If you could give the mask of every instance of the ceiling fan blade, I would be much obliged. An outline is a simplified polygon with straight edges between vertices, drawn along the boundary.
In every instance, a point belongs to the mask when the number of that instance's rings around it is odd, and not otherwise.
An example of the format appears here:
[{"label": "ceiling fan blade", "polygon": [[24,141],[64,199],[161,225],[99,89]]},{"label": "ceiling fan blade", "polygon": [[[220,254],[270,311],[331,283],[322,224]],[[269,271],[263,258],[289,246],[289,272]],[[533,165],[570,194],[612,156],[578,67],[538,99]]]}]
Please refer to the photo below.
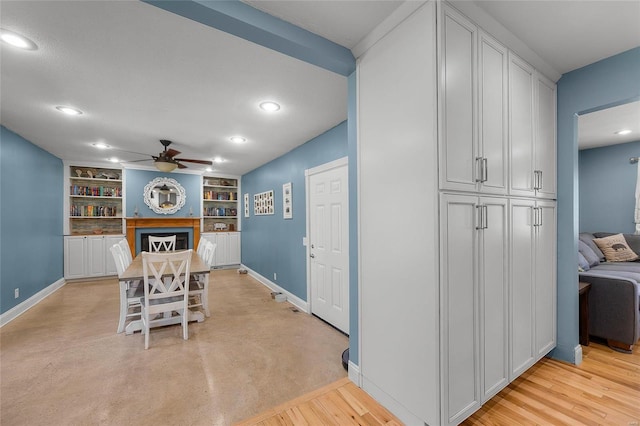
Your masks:
[{"label": "ceiling fan blade", "polygon": [[179,161],[177,164],[179,169],[183,169],[188,167],[187,166],[182,164],[183,163],[179,163]]},{"label": "ceiling fan blade", "polygon": [[169,149],[163,153],[169,157],[174,157],[177,155],[181,152],[173,149]]},{"label": "ceiling fan blade", "polygon": [[213,165],[213,163],[212,161],[204,160],[188,159],[182,158],[173,158],[177,161],[191,162],[193,163],[209,165]]}]

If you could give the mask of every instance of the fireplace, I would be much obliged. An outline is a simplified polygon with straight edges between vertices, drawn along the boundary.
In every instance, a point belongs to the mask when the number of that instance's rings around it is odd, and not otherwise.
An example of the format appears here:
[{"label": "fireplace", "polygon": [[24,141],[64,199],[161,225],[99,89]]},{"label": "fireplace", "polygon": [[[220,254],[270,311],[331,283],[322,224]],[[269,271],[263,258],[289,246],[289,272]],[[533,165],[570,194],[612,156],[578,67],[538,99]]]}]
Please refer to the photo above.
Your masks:
[{"label": "fireplace", "polygon": [[184,250],[189,248],[189,232],[179,232],[175,233],[171,232],[164,233],[154,232],[149,232],[147,233],[141,233],[141,251],[150,251],[149,242],[149,236],[153,236],[164,237],[175,235],[176,237],[175,250]]},{"label": "fireplace", "polygon": [[[143,232],[151,233],[155,234],[164,232],[172,234],[189,230],[192,232],[192,240],[190,246],[194,248],[198,245],[200,237],[200,218],[196,217],[187,217],[148,218],[136,217],[126,217],[126,233],[128,242],[132,252],[137,254],[141,251],[139,245],[141,239],[137,239],[138,244],[136,244],[136,234]],[[183,228],[181,229],[143,229],[145,228]]]}]

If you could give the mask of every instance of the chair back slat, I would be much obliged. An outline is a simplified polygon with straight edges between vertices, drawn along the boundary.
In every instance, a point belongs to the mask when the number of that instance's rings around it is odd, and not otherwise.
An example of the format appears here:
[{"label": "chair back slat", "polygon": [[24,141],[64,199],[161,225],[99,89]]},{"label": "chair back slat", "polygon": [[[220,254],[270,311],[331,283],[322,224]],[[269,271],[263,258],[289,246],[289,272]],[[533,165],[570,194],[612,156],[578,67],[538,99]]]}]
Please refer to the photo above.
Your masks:
[{"label": "chair back slat", "polygon": [[155,299],[185,295],[188,291],[188,283],[192,249],[187,251],[166,253],[142,253],[143,265],[143,272],[145,284],[145,297],[151,299]]},{"label": "chair back slat", "polygon": [[126,238],[121,239],[118,243],[122,249],[124,256],[125,263],[125,267],[129,266],[133,260],[133,258],[130,247]]},{"label": "chair back slat", "polygon": [[149,246],[150,252],[170,251],[174,251],[176,242],[176,235],[172,235],[165,237],[153,236],[149,236],[148,240],[149,242]]},{"label": "chair back slat", "polygon": [[114,259],[115,265],[117,270],[118,276],[121,276],[128,265],[125,265],[124,254],[122,248],[119,244],[114,244],[110,249],[111,252]]}]

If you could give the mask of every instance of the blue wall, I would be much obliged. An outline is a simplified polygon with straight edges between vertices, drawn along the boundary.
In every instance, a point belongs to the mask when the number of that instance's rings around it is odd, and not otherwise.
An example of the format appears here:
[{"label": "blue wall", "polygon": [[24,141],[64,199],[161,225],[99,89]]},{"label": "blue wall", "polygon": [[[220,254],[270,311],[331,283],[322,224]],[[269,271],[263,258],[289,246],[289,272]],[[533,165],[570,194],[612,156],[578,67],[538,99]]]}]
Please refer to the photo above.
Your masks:
[{"label": "blue wall", "polygon": [[558,290],[557,294],[558,306],[557,348],[553,352],[554,357],[574,363],[574,350],[578,345],[578,300],[576,296],[578,279],[577,262],[578,208],[578,174],[577,115],[608,106],[625,103],[640,96],[640,47],[638,47],[563,75],[557,84],[557,97],[558,105],[557,122],[558,130],[557,135],[558,151],[557,165],[558,175]]},{"label": "blue wall", "polygon": [[[193,216],[198,217],[202,216],[201,207],[200,209],[202,196],[201,179],[200,175],[188,174],[179,173],[175,171],[172,173],[164,173],[157,171],[153,171],[130,169],[125,169],[125,178],[126,216],[133,217],[136,206],[140,217],[154,218],[152,217],[189,217],[190,207],[193,211]],[[156,177],[171,178],[175,180],[184,187],[186,195],[186,201],[184,207],[174,214],[168,215],[160,214],[156,213],[144,203],[144,187]]]},{"label": "blue wall", "polygon": [[[244,175],[241,180],[242,194],[248,193],[250,201],[250,218],[242,218],[242,263],[251,269],[303,300],[307,300],[306,250],[302,245],[306,232],[305,179],[305,170],[346,156],[348,152],[347,141],[347,121],[339,125],[286,154]],[[255,216],[253,212],[253,194],[274,190],[275,215]],[[293,204],[293,218],[284,220],[282,209],[282,185],[288,182],[292,182]],[[273,280],[273,273],[277,273],[277,280]]]},{"label": "blue wall", "polygon": [[579,157],[579,232],[596,232],[633,233],[635,229],[634,219],[635,199],[635,189],[638,166],[629,162],[629,157],[636,157],[640,155],[640,141],[590,149],[580,150]]},{"label": "blue wall", "polygon": [[[0,130],[0,312],[5,312],[62,278],[63,273],[63,164],[61,160],[7,129],[1,125]],[[14,298],[14,288],[20,288],[20,298]],[[37,267],[33,267],[32,259],[37,259]]]}]

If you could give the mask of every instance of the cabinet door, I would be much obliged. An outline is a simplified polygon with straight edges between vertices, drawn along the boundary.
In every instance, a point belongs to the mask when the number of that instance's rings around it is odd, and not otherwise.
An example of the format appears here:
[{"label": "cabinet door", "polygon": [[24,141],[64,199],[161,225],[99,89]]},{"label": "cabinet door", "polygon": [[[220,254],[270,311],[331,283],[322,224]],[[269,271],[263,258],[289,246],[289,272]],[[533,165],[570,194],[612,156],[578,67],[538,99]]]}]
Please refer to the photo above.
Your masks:
[{"label": "cabinet door", "polygon": [[540,174],[538,185],[537,196],[543,198],[556,199],[556,182],[557,178],[556,171],[556,85],[552,82],[539,74],[537,74],[536,83],[536,142],[535,146],[536,160],[535,168]]},{"label": "cabinet door", "polygon": [[508,209],[507,200],[502,198],[481,198],[480,203],[484,210],[485,219],[483,228],[480,234],[479,257],[479,272],[481,279],[479,280],[480,330],[481,358],[480,356],[482,392],[481,399],[483,403],[491,398],[509,383],[508,376],[508,269],[509,261],[508,238],[509,233],[508,222]]},{"label": "cabinet door", "polygon": [[485,33],[480,32],[478,48],[478,82],[479,91],[478,126],[480,159],[484,164],[476,165],[485,169],[483,174],[481,168],[478,172],[480,181],[480,192],[503,195],[507,193],[508,124],[508,98],[507,49]]},{"label": "cabinet door", "polygon": [[533,130],[534,80],[535,72],[532,67],[513,54],[509,52],[509,110],[510,168],[510,195],[534,196],[534,141]]},{"label": "cabinet door", "polygon": [[510,243],[511,265],[511,316],[510,353],[510,380],[514,379],[534,363],[533,333],[534,297],[534,272],[533,268],[534,250],[534,226],[533,217],[535,202],[531,200],[511,199],[510,204],[510,220],[511,228]]},{"label": "cabinet door", "polygon": [[113,256],[110,249],[113,245],[118,243],[122,239],[124,238],[124,235],[120,235],[116,236],[104,236],[105,269],[105,275],[117,275],[117,270]]},{"label": "cabinet door", "polygon": [[535,279],[535,347],[538,360],[556,346],[556,203],[552,201],[538,201],[537,205],[538,211],[538,219],[536,228],[535,267],[534,275]]},{"label": "cabinet door", "polygon": [[479,331],[478,294],[478,276],[477,251],[478,243],[477,198],[470,196],[460,196],[444,194],[441,203],[441,298],[443,329],[442,333],[443,389],[443,418],[448,423],[458,424],[480,406],[480,351],[478,335]]},{"label": "cabinet door", "polygon": [[228,264],[232,265],[236,265],[241,263],[241,250],[240,241],[241,241],[239,232],[230,232],[228,242]]},{"label": "cabinet door", "polygon": [[87,263],[86,276],[92,277],[97,276],[105,276],[105,243],[104,236],[90,236],[86,237],[87,245]]},{"label": "cabinet door", "polygon": [[216,247],[214,267],[224,266],[227,265],[229,256],[228,251],[229,233],[222,232],[215,234],[217,247]]},{"label": "cabinet door", "polygon": [[64,238],[64,275],[66,279],[73,279],[85,277],[86,253],[86,237],[80,236],[74,237],[68,236]]},{"label": "cabinet door", "polygon": [[439,140],[440,144],[440,187],[446,189],[475,191],[477,185],[477,171],[479,154],[477,145],[476,122],[476,47],[477,27],[451,8],[443,6],[444,13],[440,31],[442,36],[441,47],[441,75],[440,88],[441,132]]}]

